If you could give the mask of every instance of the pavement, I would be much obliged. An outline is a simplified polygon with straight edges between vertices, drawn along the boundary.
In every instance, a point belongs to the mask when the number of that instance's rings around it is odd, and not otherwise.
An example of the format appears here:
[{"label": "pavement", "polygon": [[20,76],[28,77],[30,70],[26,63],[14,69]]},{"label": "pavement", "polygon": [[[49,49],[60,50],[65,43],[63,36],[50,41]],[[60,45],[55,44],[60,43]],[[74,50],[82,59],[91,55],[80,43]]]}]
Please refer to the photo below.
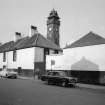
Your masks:
[{"label": "pavement", "polygon": [[[97,85],[89,84],[77,83],[76,87],[80,88],[81,89],[88,89],[97,90],[101,92],[104,92],[105,94],[105,84],[104,86],[102,85]],[[34,80],[35,78],[35,81],[41,81],[37,79],[37,76],[36,78],[30,77],[23,77],[21,76],[17,78],[22,79]]]},{"label": "pavement", "polygon": [[23,79],[34,80],[34,78],[32,77],[30,77],[18,76],[18,79]]},{"label": "pavement", "polygon": [[98,91],[104,93],[105,93],[105,84],[104,86],[102,85],[96,85],[92,84],[94,85],[90,84],[77,83],[77,87],[79,87],[81,89],[86,89]]}]

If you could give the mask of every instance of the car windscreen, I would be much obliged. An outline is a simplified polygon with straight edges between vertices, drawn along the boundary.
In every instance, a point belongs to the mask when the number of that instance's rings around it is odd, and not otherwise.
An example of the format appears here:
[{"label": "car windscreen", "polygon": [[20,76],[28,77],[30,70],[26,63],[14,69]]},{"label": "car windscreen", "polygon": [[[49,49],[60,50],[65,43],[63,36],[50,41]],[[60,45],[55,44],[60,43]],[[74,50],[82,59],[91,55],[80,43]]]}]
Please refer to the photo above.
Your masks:
[{"label": "car windscreen", "polygon": [[48,75],[57,76],[67,76],[65,72],[49,72]]},{"label": "car windscreen", "polygon": [[14,70],[10,69],[5,70],[9,72],[14,72]]},{"label": "car windscreen", "polygon": [[59,76],[67,76],[65,72],[59,72]]}]

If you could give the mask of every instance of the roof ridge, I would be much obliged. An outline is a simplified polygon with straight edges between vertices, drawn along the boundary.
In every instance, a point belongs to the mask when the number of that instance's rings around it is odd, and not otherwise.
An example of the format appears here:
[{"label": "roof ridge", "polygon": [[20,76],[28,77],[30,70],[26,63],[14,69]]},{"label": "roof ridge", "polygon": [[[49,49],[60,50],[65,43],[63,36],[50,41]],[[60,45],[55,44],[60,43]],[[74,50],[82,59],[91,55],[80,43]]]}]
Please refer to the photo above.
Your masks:
[{"label": "roof ridge", "polygon": [[71,48],[78,47],[89,46],[94,45],[105,44],[105,38],[99,35],[94,33],[92,31],[88,33],[82,37],[78,39],[78,40],[67,46],[64,48]]}]

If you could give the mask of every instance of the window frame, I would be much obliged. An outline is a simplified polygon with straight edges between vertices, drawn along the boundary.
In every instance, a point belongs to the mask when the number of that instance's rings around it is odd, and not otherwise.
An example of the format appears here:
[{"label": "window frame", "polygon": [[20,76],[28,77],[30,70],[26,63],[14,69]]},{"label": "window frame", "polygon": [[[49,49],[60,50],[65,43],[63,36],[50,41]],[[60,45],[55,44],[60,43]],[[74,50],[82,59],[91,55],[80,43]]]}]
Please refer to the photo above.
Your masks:
[{"label": "window frame", "polygon": [[3,62],[6,62],[6,52],[3,52]]},{"label": "window frame", "polygon": [[17,51],[15,49],[13,52],[13,62],[16,62],[17,58]]}]

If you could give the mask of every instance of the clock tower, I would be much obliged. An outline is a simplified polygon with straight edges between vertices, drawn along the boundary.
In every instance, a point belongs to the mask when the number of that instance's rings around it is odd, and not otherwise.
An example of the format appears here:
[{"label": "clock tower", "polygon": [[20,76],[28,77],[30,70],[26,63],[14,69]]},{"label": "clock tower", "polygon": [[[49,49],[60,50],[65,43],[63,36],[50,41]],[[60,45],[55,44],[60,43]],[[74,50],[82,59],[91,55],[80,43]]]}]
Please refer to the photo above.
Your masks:
[{"label": "clock tower", "polygon": [[58,15],[57,11],[54,10],[54,9],[50,12],[47,22],[47,39],[51,40],[52,42],[59,46],[60,46],[60,42],[59,41],[60,37],[59,32],[60,22],[59,18],[60,19]]}]

